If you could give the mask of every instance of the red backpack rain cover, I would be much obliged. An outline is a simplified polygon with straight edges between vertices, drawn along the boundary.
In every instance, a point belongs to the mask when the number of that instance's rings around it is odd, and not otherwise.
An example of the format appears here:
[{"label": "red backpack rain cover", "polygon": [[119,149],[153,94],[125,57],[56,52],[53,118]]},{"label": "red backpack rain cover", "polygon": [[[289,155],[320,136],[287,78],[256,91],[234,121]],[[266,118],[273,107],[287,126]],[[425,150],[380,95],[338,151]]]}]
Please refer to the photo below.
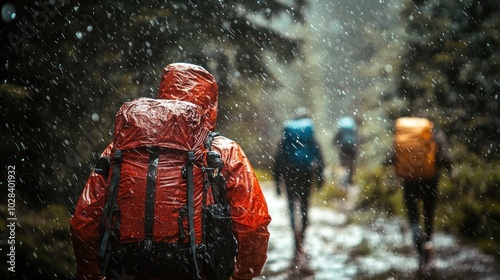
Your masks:
[{"label": "red backpack rain cover", "polygon": [[[161,148],[158,160],[155,194],[153,234],[153,242],[177,242],[179,235],[177,222],[180,209],[187,203],[187,193],[186,180],[182,178],[182,169],[187,161],[187,151],[195,151],[195,155],[198,160],[203,160],[204,141],[209,133],[209,129],[200,126],[202,113],[199,107],[189,102],[173,100],[161,100],[141,98],[124,104],[116,115],[114,138],[114,150],[122,150],[122,159],[119,186],[116,202],[120,211],[120,225],[119,240],[124,243],[144,241],[145,237],[145,216],[146,186],[149,157],[148,147],[156,146]],[[201,210],[203,191],[203,174],[200,167],[195,165],[194,172],[195,231],[197,235],[197,243],[201,242],[201,215],[197,215]],[[107,178],[111,179],[111,173]]]},{"label": "red backpack rain cover", "polygon": [[[115,123],[113,164],[108,182],[109,187],[103,218],[101,222],[99,256],[101,260],[101,271],[106,275],[119,277],[130,275],[149,277],[171,277],[175,279],[200,279],[201,259],[207,266],[207,272],[213,279],[228,279],[234,270],[234,262],[237,251],[237,242],[234,237],[228,205],[220,195],[225,187],[224,180],[212,168],[224,166],[212,163],[220,154],[208,150],[211,140],[208,140],[209,130],[201,125],[201,108],[189,102],[174,100],[158,100],[142,98],[123,105],[117,114]],[[216,197],[205,187],[209,185],[213,188],[216,183]],[[201,225],[207,218],[207,224]],[[225,262],[222,266],[219,261]],[[215,197],[217,203],[213,204]]]}]

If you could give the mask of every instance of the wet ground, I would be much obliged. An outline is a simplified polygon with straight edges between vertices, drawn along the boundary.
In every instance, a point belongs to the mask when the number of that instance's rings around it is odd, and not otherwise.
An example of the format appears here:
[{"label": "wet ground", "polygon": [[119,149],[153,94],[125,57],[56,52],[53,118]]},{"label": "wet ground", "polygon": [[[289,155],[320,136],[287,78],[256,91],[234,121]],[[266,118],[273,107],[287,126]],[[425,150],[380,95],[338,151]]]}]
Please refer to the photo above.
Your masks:
[{"label": "wet ground", "polygon": [[350,202],[338,202],[346,204],[334,208],[348,210],[335,210],[330,207],[310,207],[310,225],[306,232],[305,249],[307,263],[311,271],[303,271],[303,273],[295,273],[291,262],[294,256],[293,237],[288,220],[285,196],[277,196],[274,188],[267,181],[262,184],[268,204],[270,213],[273,218],[269,228],[271,235],[268,253],[268,258],[262,274],[258,279],[310,279],[325,280],[350,279],[500,279],[500,261],[489,255],[483,253],[475,248],[459,244],[455,237],[441,232],[436,232],[433,237],[435,252],[434,268],[430,271],[425,273],[418,272],[418,257],[412,246],[410,231],[406,229],[404,221],[380,216],[366,221],[357,221],[348,215],[352,212]]}]

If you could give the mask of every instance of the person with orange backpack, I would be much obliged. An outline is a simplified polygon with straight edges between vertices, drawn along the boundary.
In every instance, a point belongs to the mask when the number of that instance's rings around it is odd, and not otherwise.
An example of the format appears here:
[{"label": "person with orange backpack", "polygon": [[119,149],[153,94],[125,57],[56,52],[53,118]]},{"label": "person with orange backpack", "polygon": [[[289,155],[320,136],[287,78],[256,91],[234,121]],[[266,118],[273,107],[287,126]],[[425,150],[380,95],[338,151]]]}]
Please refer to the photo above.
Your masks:
[{"label": "person with orange backpack", "polygon": [[70,224],[71,236],[77,264],[77,279],[251,279],[259,275],[266,260],[269,237],[268,225],[271,220],[263,193],[252,167],[242,148],[236,142],[215,133],[218,97],[218,86],[213,76],[201,66],[185,63],[173,63],[164,68],[157,99],[141,98],[123,104],[116,115],[113,142],[105,149],[86,182]]},{"label": "person with orange backpack", "polygon": [[[444,132],[436,128],[431,120],[420,114],[415,117],[401,117],[396,120],[395,127],[394,146],[384,164],[394,164],[397,176],[403,180],[403,196],[413,237],[413,241],[419,257],[420,271],[427,271],[432,268],[434,251],[432,241],[432,237],[438,191],[437,187],[439,182],[440,170],[443,167],[454,181],[456,175],[453,168],[448,141]],[[425,229],[423,233],[419,223],[419,213],[418,201],[422,201]]]}]

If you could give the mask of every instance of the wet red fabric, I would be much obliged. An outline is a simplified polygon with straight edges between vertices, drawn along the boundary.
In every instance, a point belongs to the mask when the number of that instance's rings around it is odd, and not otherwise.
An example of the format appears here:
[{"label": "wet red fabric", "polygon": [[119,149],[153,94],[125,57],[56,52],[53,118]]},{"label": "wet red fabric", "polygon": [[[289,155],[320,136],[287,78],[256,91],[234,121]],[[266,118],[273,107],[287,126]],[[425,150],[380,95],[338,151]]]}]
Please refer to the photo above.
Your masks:
[{"label": "wet red fabric", "polygon": [[[169,65],[164,69],[158,97],[170,102],[158,102],[158,100],[144,99],[124,105],[117,115],[117,126],[114,139],[115,144],[110,144],[101,155],[111,157],[114,149],[133,149],[124,154],[124,171],[132,174],[124,186],[118,202],[126,209],[126,215],[133,217],[130,222],[136,221],[136,225],[130,227],[131,231],[126,234],[131,242],[143,238],[143,225],[139,213],[144,213],[144,205],[125,206],[132,184],[142,186],[146,177],[140,172],[147,167],[147,158],[143,157],[139,147],[146,144],[157,145],[167,148],[186,150],[200,146],[199,138],[194,136],[202,136],[214,129],[216,125],[218,89],[214,77],[201,67],[189,64],[179,63]],[[249,161],[241,148],[236,142],[224,137],[216,137],[211,147],[220,153],[225,166],[222,172],[227,181],[228,195],[232,215],[234,231],[239,243],[239,249],[233,279],[250,279],[259,275],[265,262],[269,236],[267,226],[271,220],[262,191]],[[92,172],[78,201],[75,213],[71,220],[71,231],[77,266],[79,279],[101,279],[97,260],[98,240],[98,225],[101,218],[107,192],[107,183],[101,175]],[[185,205],[185,182],[178,181],[180,171],[176,161],[185,161],[183,154],[169,154],[168,161],[160,154],[157,184],[157,203],[155,207],[154,240],[170,242],[177,237],[178,232],[165,226],[167,219],[177,218],[177,213],[169,212],[173,205]],[[147,129],[153,126],[130,116],[141,111],[139,107],[147,104],[153,108],[148,114],[152,123],[164,122],[164,129]],[[180,104],[184,109],[176,111],[169,107],[173,100],[190,102],[196,105]],[[197,166],[195,170],[196,185],[200,185],[200,171]],[[196,221],[195,226],[198,242],[200,238],[200,221]],[[195,200],[199,201],[202,196],[200,190],[195,190]],[[176,114],[186,110],[192,112],[187,115]],[[137,190],[139,196],[144,196],[143,190]],[[197,121],[202,125],[195,125]]]},{"label": "wet red fabric", "polygon": [[[177,224],[177,218],[182,207],[187,204],[187,189],[186,180],[182,178],[181,171],[182,167],[186,162],[186,153],[172,152],[160,152],[158,165],[155,195],[153,241],[160,242],[178,242],[179,232]],[[145,147],[131,150],[124,151],[121,167],[122,173],[117,196],[117,204],[120,210],[120,241],[126,243],[143,241],[145,237],[144,229],[145,225],[146,183],[145,175],[148,169],[149,155]],[[196,166],[194,172],[194,181],[195,185],[194,194],[195,216],[195,230],[197,243],[201,243],[201,212],[203,193],[203,174],[201,168]],[[183,228],[187,229],[187,219],[185,219]],[[189,242],[188,238],[184,242]]]},{"label": "wet red fabric", "polygon": [[209,130],[214,131],[216,126],[217,111],[218,103],[218,86],[213,76],[202,67],[185,63],[177,63],[168,65],[164,68],[162,77],[159,88],[158,99],[179,100],[188,101],[201,107],[203,111],[204,118],[203,119]]},{"label": "wet red fabric", "polygon": [[[117,201],[117,205],[120,210],[120,241],[126,243],[143,241],[145,237],[145,219],[147,174],[148,170],[150,154],[147,147],[155,146],[160,147],[156,178],[153,235],[153,240],[157,242],[177,242],[180,235],[177,223],[178,216],[182,207],[187,204],[187,182],[182,176],[182,169],[187,161],[187,151],[194,151],[197,163],[194,167],[194,187],[195,230],[197,243],[201,242],[202,225],[201,220],[204,175],[201,169],[203,162],[204,142],[209,132],[206,122],[202,122],[203,113],[201,107],[187,101],[141,98],[122,105],[115,118],[113,149],[122,151],[121,172]],[[185,220],[185,227],[187,230],[187,220]]]},{"label": "wet red fabric", "polygon": [[203,113],[200,107],[185,101],[142,98],[123,104],[115,117],[114,138],[114,149],[125,150],[139,147],[156,146],[185,151],[198,150],[203,146],[203,142],[209,132],[207,125],[202,125]]}]

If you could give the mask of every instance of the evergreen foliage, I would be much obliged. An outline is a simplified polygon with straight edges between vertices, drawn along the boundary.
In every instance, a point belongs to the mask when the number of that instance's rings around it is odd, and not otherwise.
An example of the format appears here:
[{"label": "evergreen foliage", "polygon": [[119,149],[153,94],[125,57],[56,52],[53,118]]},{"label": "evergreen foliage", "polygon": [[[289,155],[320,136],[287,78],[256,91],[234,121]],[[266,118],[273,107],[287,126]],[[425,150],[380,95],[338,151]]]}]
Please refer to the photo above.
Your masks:
[{"label": "evergreen foliage", "polygon": [[[386,134],[376,133],[376,140],[364,146],[365,154],[374,153],[379,162],[385,158],[387,150],[392,147],[393,122],[397,117],[418,113],[426,114],[448,135],[456,169],[459,174],[459,185],[446,179],[447,174],[443,174],[440,186],[440,195],[436,224],[440,229],[452,232],[471,241],[481,243],[484,249],[497,254],[500,243],[494,238],[500,234],[498,209],[500,178],[497,174],[500,160],[500,118],[499,102],[500,58],[500,4],[495,0],[479,1],[466,0],[462,1],[442,0],[412,1],[394,1],[391,6],[398,17],[393,28],[388,29],[381,37],[373,41],[377,50],[371,58],[371,63],[360,69],[360,73],[372,79],[372,84],[364,90],[365,118],[381,113],[384,121],[379,121],[377,128],[385,128]],[[382,179],[391,177],[383,171],[362,173],[360,180],[366,186],[361,203],[363,207],[379,207],[388,213],[395,213],[394,209],[402,209],[393,198],[400,192],[391,192],[393,181]],[[372,163],[364,163],[369,167]]]},{"label": "evergreen foliage", "polygon": [[500,24],[500,7],[498,1],[422,1],[418,3],[406,3],[400,17],[408,19],[406,27],[407,37],[403,58],[401,62],[400,80],[396,92],[398,97],[406,99],[408,106],[414,110],[429,110],[431,116],[435,118],[442,126],[471,152],[478,154],[485,159],[500,159],[500,98],[498,94],[500,87],[498,83],[500,79],[500,37],[498,31]]},{"label": "evergreen foliage", "polygon": [[216,76],[221,91],[219,121],[221,129],[241,116],[227,113],[234,106],[231,102],[242,93],[236,86],[239,80],[263,76],[262,82],[272,86],[273,77],[266,68],[264,57],[272,52],[279,61],[292,60],[300,54],[299,40],[287,37],[265,25],[267,21],[279,16],[287,16],[299,23],[302,18],[303,0],[284,4],[280,1],[198,1],[110,1],[94,0],[83,3],[62,0],[46,2],[48,1],[15,1],[17,19],[4,24],[0,30],[3,44],[0,48],[2,60],[0,76],[0,105],[3,111],[3,124],[0,129],[1,141],[0,156],[6,163],[15,164],[22,173],[19,184],[20,198],[33,207],[40,207],[55,202],[73,205],[93,164],[101,151],[111,140],[114,115],[122,103],[138,97],[155,97],[163,66],[173,62],[189,62],[202,65]]},{"label": "evergreen foliage", "polygon": [[[68,277],[74,272],[67,225],[62,229],[56,219],[70,219],[64,213],[51,211],[61,206],[71,213],[91,169],[103,149],[111,140],[115,113],[122,103],[138,97],[155,97],[163,68],[171,62],[188,62],[201,65],[214,75],[219,83],[220,94],[219,128],[223,129],[233,122],[255,120],[253,114],[248,117],[229,111],[245,97],[238,86],[241,80],[259,78],[264,87],[275,87],[273,75],[268,71],[265,58],[272,53],[277,62],[290,61],[300,56],[300,39],[287,37],[267,25],[275,18],[289,17],[291,21],[299,25],[303,18],[304,0],[283,2],[274,0],[250,1],[223,0],[219,1],[116,1],[92,0],[81,2],[66,0],[40,1],[11,1],[9,8],[15,7],[15,14],[2,12],[0,56],[0,107],[2,111],[2,124],[0,128],[0,155],[3,165],[16,165],[16,202],[18,207],[24,209],[19,218],[18,242],[17,271],[30,271],[39,278]],[[54,250],[66,255],[58,257],[59,263],[49,261]],[[5,218],[8,209],[1,207],[0,215]],[[60,236],[65,238],[64,249],[60,245]],[[28,217],[41,212],[34,221]],[[6,188],[2,188],[1,197],[6,197]],[[7,172],[2,172],[0,176],[3,182]],[[6,271],[4,261],[0,274]]]}]

